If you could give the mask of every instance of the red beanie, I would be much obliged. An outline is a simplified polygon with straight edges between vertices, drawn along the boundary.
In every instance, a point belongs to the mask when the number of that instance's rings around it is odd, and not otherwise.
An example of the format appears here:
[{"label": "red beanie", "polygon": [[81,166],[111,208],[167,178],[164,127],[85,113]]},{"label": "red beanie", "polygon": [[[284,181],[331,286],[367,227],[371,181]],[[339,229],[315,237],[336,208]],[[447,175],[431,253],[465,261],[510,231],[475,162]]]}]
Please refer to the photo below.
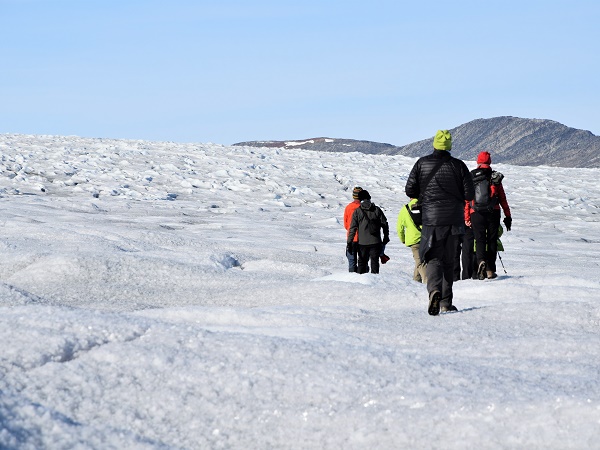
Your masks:
[{"label": "red beanie", "polygon": [[477,164],[480,165],[490,165],[491,163],[491,157],[490,153],[486,151],[481,151],[483,152],[480,152],[477,158]]}]

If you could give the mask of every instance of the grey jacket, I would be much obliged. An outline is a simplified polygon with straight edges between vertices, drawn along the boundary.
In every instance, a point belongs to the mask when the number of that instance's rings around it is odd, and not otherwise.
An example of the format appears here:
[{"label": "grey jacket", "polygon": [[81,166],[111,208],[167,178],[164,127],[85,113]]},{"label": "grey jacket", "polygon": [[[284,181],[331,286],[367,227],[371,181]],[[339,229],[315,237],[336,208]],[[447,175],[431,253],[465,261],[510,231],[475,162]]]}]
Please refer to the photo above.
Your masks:
[{"label": "grey jacket", "polygon": [[[362,201],[360,207],[355,210],[352,217],[347,240],[348,243],[352,243],[356,233],[358,233],[358,241],[359,245],[373,245],[382,243],[381,232],[383,230],[383,244],[389,242],[389,227],[387,218],[381,209],[367,199]],[[369,221],[379,226],[379,230],[376,235],[371,234],[369,230]]]}]

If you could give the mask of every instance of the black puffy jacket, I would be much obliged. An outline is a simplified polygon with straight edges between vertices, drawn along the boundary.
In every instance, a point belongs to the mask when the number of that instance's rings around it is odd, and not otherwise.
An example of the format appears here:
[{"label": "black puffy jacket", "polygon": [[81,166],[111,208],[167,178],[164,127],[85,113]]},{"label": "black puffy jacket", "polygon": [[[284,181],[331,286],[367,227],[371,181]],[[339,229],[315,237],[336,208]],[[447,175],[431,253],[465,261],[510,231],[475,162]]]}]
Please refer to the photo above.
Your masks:
[{"label": "black puffy jacket", "polygon": [[[407,196],[411,198],[418,198],[422,195],[421,201],[422,205],[422,222],[424,226],[444,226],[453,225],[457,226],[464,225],[464,210],[465,200],[472,200],[474,196],[474,189],[471,174],[463,161],[452,157],[448,151],[442,150],[434,150],[432,154],[420,158],[415,164],[408,178],[405,190]],[[444,162],[429,183],[426,188],[424,184],[433,169],[442,159]]]}]

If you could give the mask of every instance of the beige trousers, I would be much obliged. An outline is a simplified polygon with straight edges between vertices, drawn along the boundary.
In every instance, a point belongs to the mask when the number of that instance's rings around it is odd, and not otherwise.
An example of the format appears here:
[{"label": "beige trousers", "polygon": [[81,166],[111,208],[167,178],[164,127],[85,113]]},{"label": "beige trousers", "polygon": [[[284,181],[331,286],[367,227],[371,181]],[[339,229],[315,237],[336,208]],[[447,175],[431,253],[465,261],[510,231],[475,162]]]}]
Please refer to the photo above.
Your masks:
[{"label": "beige trousers", "polygon": [[410,245],[415,263],[415,267],[413,275],[413,280],[424,283],[426,283],[427,279],[426,274],[426,264],[422,263],[419,256],[419,248],[420,244],[416,243],[411,246]]}]

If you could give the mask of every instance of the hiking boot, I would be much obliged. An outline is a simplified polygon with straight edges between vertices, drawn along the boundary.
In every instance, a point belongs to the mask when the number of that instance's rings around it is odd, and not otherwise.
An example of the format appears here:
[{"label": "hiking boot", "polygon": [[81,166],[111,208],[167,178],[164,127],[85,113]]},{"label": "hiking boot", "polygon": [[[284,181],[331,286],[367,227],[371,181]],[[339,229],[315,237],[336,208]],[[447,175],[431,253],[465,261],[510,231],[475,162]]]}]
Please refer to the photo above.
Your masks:
[{"label": "hiking boot", "polygon": [[440,310],[442,312],[449,312],[458,311],[457,307],[453,306],[455,305],[450,305],[448,306],[442,306]]},{"label": "hiking boot", "polygon": [[381,265],[382,264],[386,264],[390,259],[390,257],[384,254],[380,256]]},{"label": "hiking boot", "polygon": [[497,277],[497,273],[494,272],[490,270],[487,270],[486,273],[488,279],[493,279]]},{"label": "hiking boot", "polygon": [[478,266],[478,268],[477,275],[479,280],[483,280],[486,279],[487,274],[486,271],[486,263],[485,261],[481,261]]},{"label": "hiking boot", "polygon": [[435,316],[439,314],[440,310],[441,293],[438,291],[433,291],[430,295],[429,305],[428,310],[429,315]]}]

